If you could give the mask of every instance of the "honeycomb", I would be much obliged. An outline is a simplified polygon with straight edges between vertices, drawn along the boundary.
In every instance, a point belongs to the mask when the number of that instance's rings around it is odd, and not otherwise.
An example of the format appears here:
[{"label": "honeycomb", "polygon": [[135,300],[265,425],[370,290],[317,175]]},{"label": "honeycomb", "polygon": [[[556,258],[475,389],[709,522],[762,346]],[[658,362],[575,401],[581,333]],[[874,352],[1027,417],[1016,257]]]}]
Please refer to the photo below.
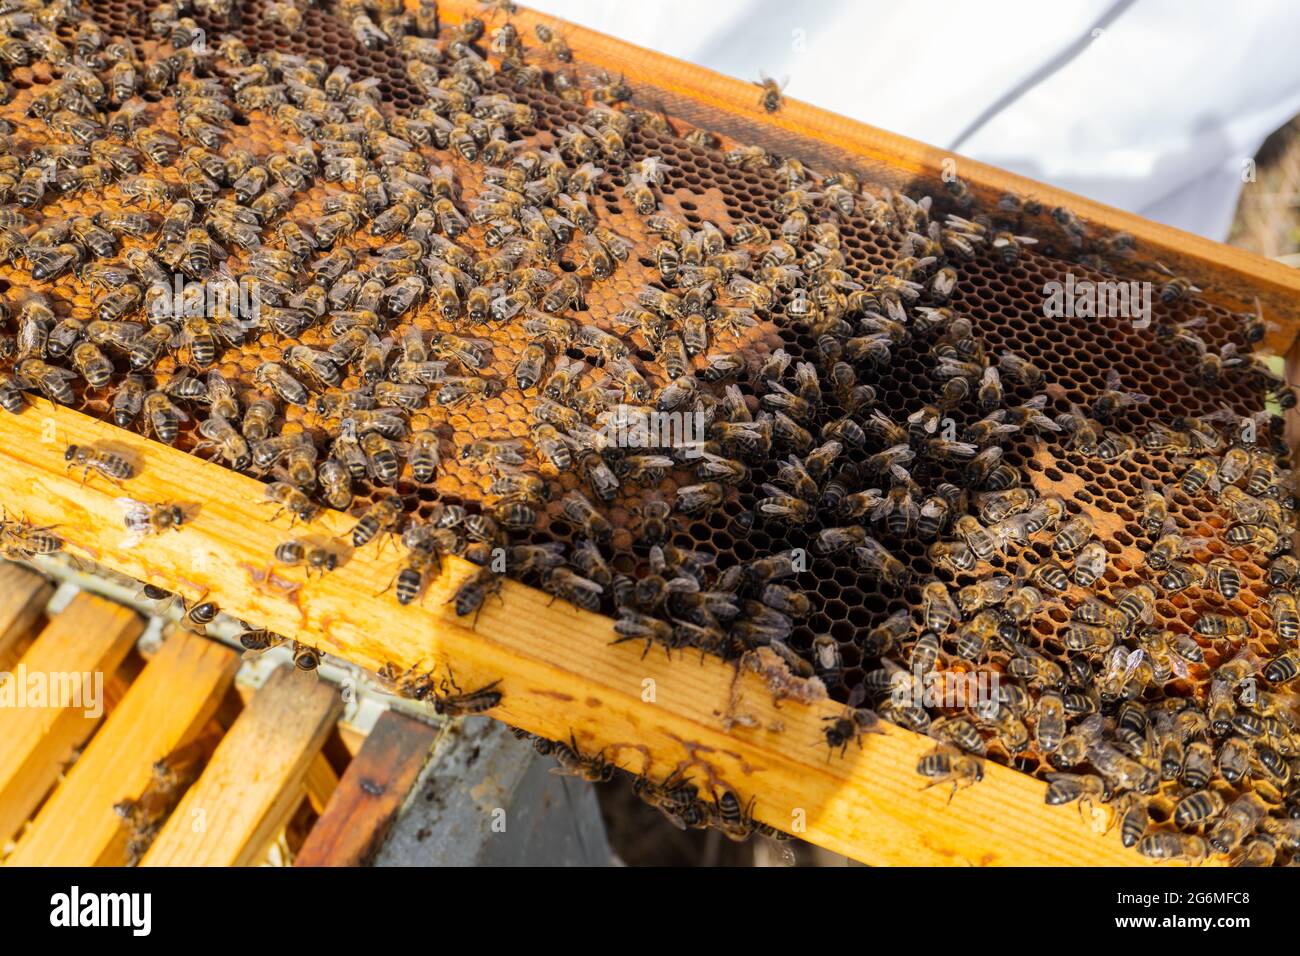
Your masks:
[{"label": "honeycomb", "polygon": [[[1020,637],[1056,662],[1070,659],[1063,637],[1076,608],[1091,596],[1117,604],[1126,589],[1152,579],[1143,562],[1151,540],[1139,523],[1143,484],[1175,487],[1195,456],[1141,447],[1151,425],[1230,411],[1243,419],[1264,410],[1268,386],[1258,377],[1231,373],[1209,386],[1157,334],[1195,319],[1208,348],[1250,350],[1239,315],[1190,294],[1168,303],[1156,300],[1150,329],[1119,318],[1057,319],[1043,314],[1044,290],[1048,282],[1150,277],[1148,266],[1079,253],[1045,213],[1013,217],[991,211],[998,225],[1041,238],[1009,264],[986,242],[950,262],[960,274],[948,306],[969,318],[989,357],[1011,349],[1041,369],[1049,388],[1048,417],[1089,406],[1102,393],[1108,372],[1150,400],[1120,412],[1110,429],[1138,441],[1138,449],[1114,462],[1073,451],[1063,433],[1023,430],[1004,446],[1004,460],[1041,495],[1061,495],[1069,514],[1090,516],[1109,557],[1105,574],[1090,588],[1075,586],[1047,601]],[[1049,534],[958,574],[932,564],[928,541],[872,525],[871,532],[908,570],[902,587],[874,580],[842,555],[820,556],[813,544],[820,530],[838,523],[830,514],[787,526],[756,515],[764,484],[779,483],[776,454],[750,460],[748,477],[729,488],[720,506],[701,516],[675,515],[670,541],[677,547],[711,553],[720,572],[790,549],[803,549],[811,561],[787,582],[810,598],[810,613],[794,621],[787,642],[842,702],[881,671],[882,659],[865,650],[869,632],[900,610],[923,629],[922,586],[933,578],[959,589],[1000,572],[1015,576],[1052,558]],[[625,338],[643,375],[657,391],[670,381],[646,344],[623,336],[613,317],[635,304],[637,290],[661,282],[654,251],[659,240],[624,196],[630,163],[659,156],[669,169],[657,192],[660,210],[697,229],[710,222],[729,235],[741,222],[756,223],[779,235],[784,217],[776,211],[791,182],[776,158],[750,169],[728,164],[727,151],[747,144],[727,117],[650,87],[636,90],[631,104],[667,112],[669,131],[642,124],[625,136],[629,162],[611,168],[589,199],[598,222],[630,243],[631,253],[608,280],[592,282],[571,317]],[[470,440],[511,438],[527,443],[540,396],[515,386],[513,371],[527,343],[512,324],[472,326],[444,319],[426,303],[401,320],[427,332],[458,332],[491,342],[491,374],[506,384],[500,394],[448,409],[427,406],[411,416],[411,429],[432,428],[442,438],[442,462],[432,483],[418,483],[405,470],[393,488],[359,480],[352,509],[357,515],[390,489],[406,498],[412,519],[431,519],[445,503],[484,511],[491,473],[456,454]],[[1168,496],[1170,514],[1188,537],[1207,539],[1196,558],[1227,557],[1241,570],[1242,591],[1229,602],[1207,586],[1159,596],[1155,624],[1176,635],[1188,635],[1207,610],[1237,614],[1252,624],[1247,638],[1198,638],[1205,663],[1140,693],[1147,703],[1178,696],[1205,703],[1212,673],[1248,645],[1267,660],[1288,649],[1268,612],[1267,558],[1225,540],[1229,516],[1212,498],[1175,489]],[[190,11],[209,39],[238,35],[255,56],[275,52],[320,58],[377,80],[386,116],[408,115],[424,102],[394,44],[364,48],[334,12],[314,5],[303,7],[304,27],[292,34],[263,21],[263,2],[247,2],[226,22]],[[939,398],[933,337],[916,334],[892,347],[890,362],[859,376],[877,392],[876,406],[898,423]],[[736,352],[752,370],[779,347],[797,362],[821,363],[822,348],[809,324],[790,318],[791,292],[785,291],[751,329],[718,335],[707,351]],[[625,482],[603,512],[615,528],[606,554],[612,570],[637,580],[650,572],[646,548],[635,540],[641,506],[651,492],[672,501],[678,488],[698,481],[691,470],[677,466],[656,482]],[[837,219],[848,279],[866,286],[900,265],[900,238],[859,203]],[[593,98],[577,103],[553,92],[554,81],[520,89],[499,73],[482,84],[484,93],[504,93],[533,108],[534,122],[512,130],[521,145],[545,149],[558,145],[563,129],[582,123]],[[50,135],[27,109],[53,77],[48,65],[12,68],[13,100],[1,110],[23,152]],[[172,51],[146,28],[147,4],[113,0],[93,12],[107,34],[133,39],[146,62]],[[538,523],[516,540],[573,545],[584,535],[562,512],[563,493],[586,486],[572,470],[546,477],[554,486]],[[279,357],[286,340],[268,333],[222,352],[216,367],[245,394],[256,391],[253,369]],[[237,113],[230,143],[264,158],[298,138],[261,110]],[[67,197],[48,197],[38,211],[47,222],[125,203],[115,183]],[[97,296],[87,282],[69,274],[46,286],[57,314],[92,319]],[[762,143],[823,172],[844,165],[838,153],[813,142],[775,133]],[[1013,750],[987,732],[987,756],[1041,777],[1056,769],[1034,743]],[[424,159],[453,167],[463,198],[483,190],[483,163],[467,163],[450,151],[420,146]],[[945,481],[963,485],[962,466],[920,457],[910,470],[921,500]],[[332,422],[309,407],[281,404],[282,429],[326,437]],[[311,221],[337,186],[319,182],[296,194],[288,219]],[[77,407],[101,418],[109,414],[112,389],[91,391],[76,383]],[[144,93],[150,123],[175,129],[176,111],[166,96]],[[0,266],[0,292],[19,302],[31,282],[24,269]],[[929,219],[972,214],[969,204],[936,189]],[[361,229],[341,243],[372,263],[385,242]],[[971,401],[947,411],[958,435],[983,416]],[[1044,390],[1004,378],[1007,407],[1027,402]],[[826,386],[812,431],[845,413]],[[743,374],[735,383],[754,412],[766,386]],[[305,329],[297,341],[324,349],[333,339],[324,323]],[[1149,805],[1156,824],[1172,816],[1172,797],[1162,791]],[[181,429],[176,446],[192,452],[198,444],[197,415]],[[814,642],[829,636],[837,649],[834,667],[819,661]],[[560,247],[558,271],[577,272],[576,243]],[[461,244],[481,254],[486,249],[483,225],[473,225]],[[179,358],[168,354],[156,366],[160,386],[175,374]],[[692,129],[717,130],[716,149],[685,138]],[[597,385],[608,372],[589,360],[579,385]],[[234,248],[226,267],[239,275],[248,257]],[[915,632],[888,655],[905,664]],[[956,661],[956,633],[947,633],[942,646],[946,658]],[[180,186],[180,172],[171,166],[149,171]],[[900,182],[863,178],[868,195]],[[792,240],[801,257],[814,249],[810,236]],[[1278,439],[1269,424],[1259,444],[1270,451]],[[1003,673],[1007,662],[992,654],[986,668]],[[1229,803],[1242,789],[1217,784]],[[64,23],[57,34],[70,44],[75,28]],[[125,239],[122,250],[148,246],[148,241]],[[606,592],[601,608],[612,615],[615,601]],[[573,71],[588,74],[578,49]],[[881,450],[873,436],[862,455]],[[568,360],[590,358],[569,348]],[[352,371],[342,387],[360,384]]]}]

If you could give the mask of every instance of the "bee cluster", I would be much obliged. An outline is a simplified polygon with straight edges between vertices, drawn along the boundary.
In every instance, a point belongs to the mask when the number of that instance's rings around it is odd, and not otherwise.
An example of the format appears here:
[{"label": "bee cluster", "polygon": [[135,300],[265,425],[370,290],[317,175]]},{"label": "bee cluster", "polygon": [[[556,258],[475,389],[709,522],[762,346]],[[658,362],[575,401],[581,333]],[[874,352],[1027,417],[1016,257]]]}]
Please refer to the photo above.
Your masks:
[{"label": "bee cluster", "polygon": [[[847,707],[825,730],[829,749],[842,752],[885,718],[937,739],[918,772],[955,790],[979,781],[985,757],[1050,777],[1049,800],[1108,801],[1122,812],[1125,841],[1156,858],[1229,853],[1248,863],[1290,858],[1297,844],[1294,712],[1284,685],[1297,673],[1293,515],[1279,419],[1261,411],[1267,392],[1292,405],[1292,395],[1249,350],[1264,337],[1263,313],[1239,315],[1200,302],[1190,281],[1161,272],[1158,321],[1150,330],[1044,316],[1040,290],[1073,262],[1090,275],[1134,254],[1131,237],[1099,234],[1068,210],[1009,195],[985,208],[959,178],[931,199],[865,184],[860,174],[738,143],[639,106],[622,78],[582,74],[560,31],[539,26],[526,38],[500,3],[458,24],[441,24],[433,2],[407,13],[399,1],[111,4],[104,24],[76,2],[13,1],[0,13],[4,154],[0,159],[0,279],[4,279],[1,406],[18,415],[38,393],[265,479],[268,507],[308,526],[322,505],[357,515],[347,542],[294,537],[274,548],[274,561],[324,575],[384,536],[396,536],[403,554],[390,586],[399,604],[418,602],[446,553],[482,566],[453,597],[457,614],[475,616],[506,574],[615,619],[616,640],[735,659],[769,647],[797,678],[820,679]],[[665,780],[637,779],[637,792],[679,827],[716,826],[735,839],[762,828],[732,790],[680,768]],[[491,709],[501,692],[396,671],[381,676],[395,689],[459,714]],[[51,530],[5,515],[0,543],[19,558],[63,548]],[[645,447],[622,441],[651,415],[701,423],[696,440]],[[934,678],[995,675],[992,697],[965,705],[926,697]],[[571,773],[608,780],[613,765],[568,743],[534,740]],[[130,502],[132,533],[184,532],[178,506]],[[68,466],[121,483],[131,469],[102,448],[69,448]],[[209,295],[222,286],[253,290],[256,310]],[[250,627],[250,651],[286,640]],[[763,108],[780,109],[779,86],[764,78]],[[294,644],[308,668],[319,652]]]}]

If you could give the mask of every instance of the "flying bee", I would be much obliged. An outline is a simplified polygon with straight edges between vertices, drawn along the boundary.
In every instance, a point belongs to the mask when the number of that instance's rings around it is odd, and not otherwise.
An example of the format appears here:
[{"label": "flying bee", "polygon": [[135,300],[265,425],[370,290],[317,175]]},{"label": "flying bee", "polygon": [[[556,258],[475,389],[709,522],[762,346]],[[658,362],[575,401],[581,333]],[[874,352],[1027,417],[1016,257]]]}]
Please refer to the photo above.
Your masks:
[{"label": "flying bee", "polygon": [[763,90],[759,103],[767,113],[774,113],[780,109],[782,102],[782,91],[788,81],[778,82],[764,74],[760,74],[760,79],[755,83]]}]

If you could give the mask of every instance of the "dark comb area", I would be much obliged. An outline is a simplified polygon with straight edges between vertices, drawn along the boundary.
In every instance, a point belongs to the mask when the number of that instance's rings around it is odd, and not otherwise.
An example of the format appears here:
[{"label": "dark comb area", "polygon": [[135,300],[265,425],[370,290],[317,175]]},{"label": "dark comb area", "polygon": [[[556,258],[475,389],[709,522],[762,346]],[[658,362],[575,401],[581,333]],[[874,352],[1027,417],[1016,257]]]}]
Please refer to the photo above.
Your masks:
[{"label": "dark comb area", "polygon": [[[980,205],[959,181],[898,187],[837,163],[812,140],[772,153],[661,109],[672,97],[621,83],[495,13],[457,24],[393,3],[111,3],[51,25],[12,26],[5,149],[5,408],[21,413],[24,392],[40,392],[102,419],[116,416],[136,343],[160,326],[137,301],[104,326],[106,298],[145,279],[130,257],[149,253],[166,276],[251,278],[261,294],[262,319],[230,330],[178,321],[150,361],[133,366],[155,403],[127,425],[266,480],[277,504],[304,515],[326,503],[353,512],[364,530],[397,495],[401,516],[374,526],[401,535],[406,557],[395,598],[418,596],[437,553],[455,551],[484,566],[456,603],[471,614],[502,572],[617,619],[618,635],[657,654],[740,656],[768,646],[847,707],[826,738],[835,751],[882,717],[937,739],[919,772],[957,787],[974,781],[987,758],[1051,780],[1049,799],[1113,803],[1128,842],[1150,857],[1285,863],[1297,845],[1295,702],[1285,686],[1297,672],[1289,455],[1274,408],[1294,400],[1252,351],[1260,317],[1203,302],[1188,280],[1162,273],[1127,241],[1020,196]],[[684,780],[638,781],[638,792],[680,827],[714,826],[739,839],[758,825]],[[1150,313],[1056,315],[1047,308],[1050,290],[1134,283]],[[628,447],[612,424],[632,414],[699,416],[703,434],[667,447]],[[149,214],[149,229],[110,235],[102,256],[85,222],[97,211]],[[981,700],[919,700],[910,692],[974,676],[992,684]],[[537,740],[567,771],[604,780],[603,759]],[[176,202],[190,200],[193,215],[170,244],[159,241]],[[348,471],[346,500],[335,501],[319,467],[330,460]],[[128,80],[104,51],[129,39],[137,68]],[[261,401],[275,410],[266,435],[250,434],[246,414]],[[237,181],[253,167],[267,170],[265,185],[238,201]],[[211,371],[231,386],[233,415],[220,416]],[[266,436],[287,444],[262,467],[251,463]],[[144,128],[164,133],[163,162],[149,159]],[[280,184],[280,206],[236,220]],[[80,48],[92,12],[103,37]],[[21,552],[21,527],[6,525],[7,545]],[[140,114],[118,136],[114,121],[134,107]],[[387,675],[409,693],[420,675]],[[97,384],[86,358],[108,363]]]}]

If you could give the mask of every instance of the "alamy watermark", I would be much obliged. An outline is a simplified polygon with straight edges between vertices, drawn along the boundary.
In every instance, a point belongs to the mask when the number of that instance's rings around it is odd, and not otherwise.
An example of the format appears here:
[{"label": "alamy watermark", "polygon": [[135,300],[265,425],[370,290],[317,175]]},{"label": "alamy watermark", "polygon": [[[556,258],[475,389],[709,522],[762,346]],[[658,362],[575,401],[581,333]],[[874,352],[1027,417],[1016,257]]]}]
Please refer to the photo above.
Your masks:
[{"label": "alamy watermark", "polygon": [[129,928],[134,936],[150,936],[152,895],[148,892],[82,892],[79,886],[73,884],[68,892],[53,894],[50,899],[50,926],[58,928],[90,927],[94,928],[111,927]]},{"label": "alamy watermark", "polygon": [[49,708],[80,709],[85,717],[96,719],[104,714],[104,676],[101,671],[83,672],[29,671],[24,663],[20,662],[13,672],[0,672],[0,708]]},{"label": "alamy watermark", "polygon": [[148,295],[150,317],[153,321],[180,320],[193,317],[218,317],[253,324],[259,322],[261,302],[257,284],[249,277],[226,277],[196,282],[187,282],[178,274],[173,276],[171,285],[157,283],[151,286]]},{"label": "alamy watermark", "polygon": [[892,676],[890,700],[897,708],[941,708],[982,710],[998,703],[999,673],[985,670],[966,672],[935,670],[923,671],[918,662],[910,672],[898,671]]},{"label": "alamy watermark", "polygon": [[707,423],[704,411],[656,411],[635,406],[619,405],[614,408],[606,419],[602,434],[610,446],[626,449],[681,449],[686,458],[700,458],[703,453]]},{"label": "alamy watermark", "polygon": [[1152,313],[1153,283],[1148,281],[1122,281],[1077,279],[1073,273],[1067,273],[1064,282],[1053,280],[1046,282],[1043,288],[1044,299],[1044,315],[1049,318],[1131,318],[1134,329],[1145,329],[1151,325]]}]

